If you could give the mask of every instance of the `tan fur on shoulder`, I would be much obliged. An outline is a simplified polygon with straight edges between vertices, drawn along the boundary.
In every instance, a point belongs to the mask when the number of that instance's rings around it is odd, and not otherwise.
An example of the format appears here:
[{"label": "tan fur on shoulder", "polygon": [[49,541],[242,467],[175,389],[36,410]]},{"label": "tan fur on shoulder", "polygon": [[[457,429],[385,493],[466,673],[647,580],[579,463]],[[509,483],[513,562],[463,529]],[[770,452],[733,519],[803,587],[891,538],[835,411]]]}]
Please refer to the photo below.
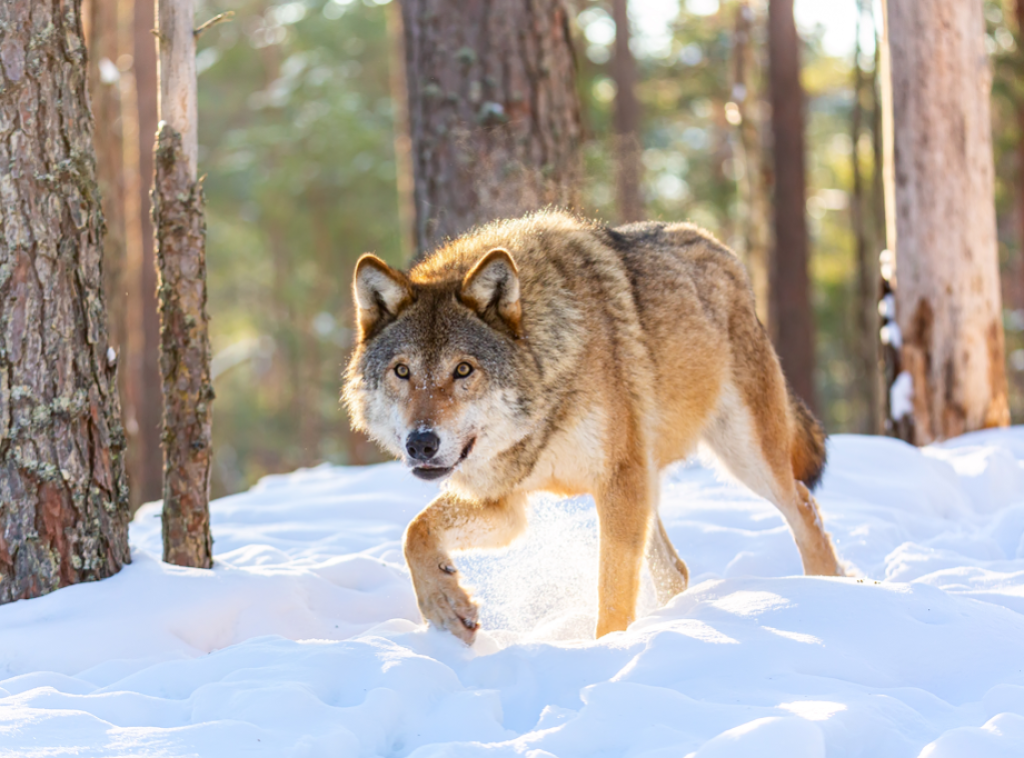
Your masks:
[{"label": "tan fur on shoulder", "polygon": [[843,573],[811,492],[825,463],[824,432],[805,406],[789,392],[775,353],[756,315],[747,275],[735,255],[705,231],[688,224],[643,223],[611,228],[555,211],[489,224],[447,244],[404,275],[372,257],[359,260],[355,288],[361,338],[347,370],[344,398],[354,423],[426,479],[447,479],[442,494],[411,522],[405,537],[405,551],[423,618],[472,643],[478,624],[478,608],[459,583],[451,552],[463,548],[505,546],[526,528],[526,495],[536,491],[594,495],[601,529],[597,635],[625,629],[634,617],[642,563],[645,555],[662,603],[685,589],[689,576],[657,515],[659,472],[705,443],[736,478],[779,508],[791,528],[807,574],[839,575]]}]

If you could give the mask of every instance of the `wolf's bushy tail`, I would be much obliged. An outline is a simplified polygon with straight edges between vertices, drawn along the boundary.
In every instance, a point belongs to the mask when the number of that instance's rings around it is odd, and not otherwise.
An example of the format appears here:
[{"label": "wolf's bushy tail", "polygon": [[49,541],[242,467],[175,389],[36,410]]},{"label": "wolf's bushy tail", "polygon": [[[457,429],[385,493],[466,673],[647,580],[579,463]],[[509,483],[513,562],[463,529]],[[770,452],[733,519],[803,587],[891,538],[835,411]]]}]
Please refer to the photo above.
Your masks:
[{"label": "wolf's bushy tail", "polygon": [[826,462],[825,432],[823,426],[812,414],[805,404],[790,389],[789,394],[791,411],[794,423],[794,433],[791,445],[791,453],[792,465],[795,478],[804,483],[810,490],[814,490],[820,481]]}]

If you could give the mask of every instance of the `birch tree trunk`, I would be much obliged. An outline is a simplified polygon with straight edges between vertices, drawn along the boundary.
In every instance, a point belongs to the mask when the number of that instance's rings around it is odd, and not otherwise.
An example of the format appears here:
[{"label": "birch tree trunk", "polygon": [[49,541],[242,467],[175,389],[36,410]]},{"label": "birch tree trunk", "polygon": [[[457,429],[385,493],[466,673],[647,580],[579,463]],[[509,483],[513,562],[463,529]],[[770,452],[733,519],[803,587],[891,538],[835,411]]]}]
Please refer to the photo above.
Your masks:
[{"label": "birch tree trunk", "polygon": [[804,142],[804,95],[800,79],[800,40],[797,34],[793,13],[793,0],[768,0],[769,57],[774,179],[774,249],[771,257],[770,282],[770,321],[775,344],[783,370],[794,391],[813,410],[815,406],[814,371],[814,327],[808,270],[809,248],[806,214],[806,188]]},{"label": "birch tree trunk", "polygon": [[402,5],[413,164],[417,254],[421,256],[445,240],[491,219],[518,215],[550,204],[571,205],[581,131],[568,13],[562,0],[496,0],[469,4],[458,0],[403,0]]},{"label": "birch tree trunk", "polygon": [[888,137],[886,176],[887,205],[894,209],[889,220],[889,244],[896,254],[896,317],[902,337],[901,368],[908,373],[913,385],[912,442],[922,445],[977,429],[1009,424],[994,202],[994,178],[989,99],[991,75],[984,46],[984,23],[981,0],[888,0],[885,31],[892,117]]},{"label": "birch tree trunk", "polygon": [[79,2],[63,0],[23,0],[0,4],[0,57],[4,85],[0,92],[0,198],[3,204],[0,241],[0,603],[37,596],[67,585],[111,576],[130,560],[127,538],[128,494],[123,457],[124,442],[116,384],[116,357],[110,352],[102,286],[103,224],[97,189],[88,94],[88,76]]},{"label": "birch tree trunk", "polygon": [[612,13],[616,28],[614,55],[611,69],[616,86],[615,109],[614,115],[617,203],[620,220],[624,222],[638,221],[644,219],[644,207],[641,184],[642,174],[640,131],[641,110],[636,94],[637,71],[635,59],[630,48],[630,31],[628,13],[628,0],[612,0]]},{"label": "birch tree trunk", "polygon": [[180,565],[204,568],[212,567],[212,541],[209,522],[212,402],[214,395],[210,372],[205,255],[205,225],[202,187],[197,178],[197,87],[195,63],[194,13],[192,0],[158,0],[160,124],[157,136],[155,185],[152,196],[159,272],[160,357],[163,397],[163,525],[164,561]]}]

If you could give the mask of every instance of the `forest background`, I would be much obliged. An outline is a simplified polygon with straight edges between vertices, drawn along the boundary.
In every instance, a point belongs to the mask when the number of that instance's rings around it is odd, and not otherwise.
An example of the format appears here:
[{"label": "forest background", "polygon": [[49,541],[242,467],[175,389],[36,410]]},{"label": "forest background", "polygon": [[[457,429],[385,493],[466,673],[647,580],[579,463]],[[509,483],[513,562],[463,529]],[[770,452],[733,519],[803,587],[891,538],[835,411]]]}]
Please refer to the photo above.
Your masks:
[{"label": "forest background", "polygon": [[[213,496],[242,491],[263,475],[321,463],[362,464],[381,459],[373,446],[351,431],[337,397],[351,338],[350,276],[357,256],[370,250],[394,265],[406,265],[412,254],[403,204],[401,127],[395,6],[378,0],[204,0],[197,3],[197,24],[231,10],[233,17],[206,30],[198,39],[200,174],[205,174],[209,303],[215,389]],[[743,253],[748,249],[752,171],[762,172],[761,192],[770,192],[771,170],[751,157],[768,149],[766,3],[729,0],[648,0],[630,3],[631,49],[636,59],[644,213],[651,219],[694,221]],[[879,12],[854,0],[797,2],[806,108],[807,204],[815,333],[817,409],[830,432],[877,432],[863,360],[857,245],[865,245],[875,279],[884,237],[878,172],[876,38]],[[156,73],[144,61],[152,27],[152,0],[118,0],[115,42],[93,48],[98,160],[103,161],[103,141],[122,140],[121,186],[103,193],[109,243],[127,251],[108,298],[116,344],[120,318],[129,344],[151,343],[155,377],[155,314],[150,320],[131,288],[154,286],[146,213],[146,150],[130,150],[140,134],[154,134]],[[1014,0],[986,0],[987,48],[993,64],[992,115],[998,226],[1011,413],[1016,424],[1024,418],[1024,126],[1018,114],[1024,101],[1024,56]],[[573,5],[579,93],[583,107],[585,180],[578,212],[611,222],[621,220],[616,202],[613,51],[616,33],[611,3],[578,2]],[[133,503],[160,498],[158,382],[151,397],[125,397]],[[145,357],[139,351],[121,373],[126,396],[132,371],[145,382]],[[93,0],[91,41],[101,32],[100,0]]]}]

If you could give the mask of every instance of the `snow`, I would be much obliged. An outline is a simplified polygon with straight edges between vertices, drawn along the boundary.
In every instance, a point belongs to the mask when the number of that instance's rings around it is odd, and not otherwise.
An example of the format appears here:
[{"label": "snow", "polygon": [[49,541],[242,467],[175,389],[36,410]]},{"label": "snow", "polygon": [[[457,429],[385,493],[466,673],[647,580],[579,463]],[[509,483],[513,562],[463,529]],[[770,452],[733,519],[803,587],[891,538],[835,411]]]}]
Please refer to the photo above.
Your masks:
[{"label": "snow", "polygon": [[921,451],[885,437],[834,436],[819,502],[842,557],[855,577],[803,578],[793,540],[774,508],[697,463],[674,468],[662,478],[662,515],[671,538],[691,568],[692,588],[658,609],[646,577],[638,620],[626,631],[593,641],[597,525],[590,500],[537,499],[526,537],[506,551],[462,554],[459,568],[483,605],[483,628],[473,649],[420,623],[399,543],[404,525],[437,491],[393,464],[362,468],[320,467],[265,479],[252,490],[212,504],[217,567],[210,572],[162,565],[158,505],[144,506],[132,524],[133,563],[113,578],[0,607],[0,756],[283,756],[546,757],[602,756],[736,758],[852,756],[941,758],[1024,755],[1024,427],[971,434]]},{"label": "snow", "polygon": [[897,375],[890,388],[890,407],[891,417],[897,421],[913,412],[913,401],[914,395],[912,375],[906,371],[902,371]]},{"label": "snow", "polygon": [[893,321],[887,323],[880,328],[880,341],[885,345],[890,346],[896,350],[900,350],[903,344],[902,339],[902,334],[898,323]]}]

